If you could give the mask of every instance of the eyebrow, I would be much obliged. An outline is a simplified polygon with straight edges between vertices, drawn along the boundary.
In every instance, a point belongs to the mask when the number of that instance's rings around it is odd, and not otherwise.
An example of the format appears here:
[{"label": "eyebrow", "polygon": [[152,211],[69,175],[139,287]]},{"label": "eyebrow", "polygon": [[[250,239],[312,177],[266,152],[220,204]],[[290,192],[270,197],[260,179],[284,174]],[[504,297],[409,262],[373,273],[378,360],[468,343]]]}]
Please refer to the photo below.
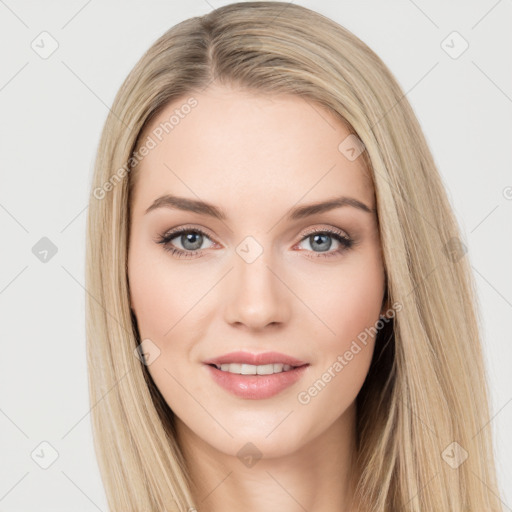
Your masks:
[{"label": "eyebrow", "polygon": [[[162,207],[193,212],[198,214],[210,216],[220,220],[226,220],[228,215],[220,208],[204,201],[166,194],[158,198],[146,209],[145,214]],[[354,198],[343,196],[324,201],[299,206],[291,209],[287,214],[288,220],[295,220],[304,218],[313,215],[329,211],[341,207],[350,206],[368,213],[376,213],[375,209]]]}]

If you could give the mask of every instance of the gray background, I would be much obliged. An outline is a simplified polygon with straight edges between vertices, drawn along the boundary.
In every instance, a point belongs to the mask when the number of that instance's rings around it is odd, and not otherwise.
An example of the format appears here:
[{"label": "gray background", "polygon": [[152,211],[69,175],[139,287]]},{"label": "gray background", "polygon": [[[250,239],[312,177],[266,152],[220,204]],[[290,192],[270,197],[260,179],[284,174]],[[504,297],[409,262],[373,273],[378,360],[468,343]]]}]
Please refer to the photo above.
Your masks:
[{"label": "gray background", "polygon": [[[0,151],[1,157],[0,220],[1,224],[0,307],[2,322],[0,375],[0,511],[85,511],[108,510],[92,445],[85,357],[84,288],[85,223],[95,150],[108,109],[122,81],[144,51],[168,28],[187,17],[201,15],[229,2],[194,0],[187,3],[166,1],[30,1],[0,0],[0,113]],[[381,57],[397,78],[419,118],[459,220],[475,274],[481,308],[486,360],[492,392],[492,420],[488,426],[495,435],[499,477],[504,494],[505,510],[512,510],[512,395],[510,318],[512,311],[512,235],[511,116],[512,112],[511,1],[452,2],[419,0],[339,2],[323,0],[294,2],[318,10],[355,33]],[[46,236],[58,251],[43,262],[33,253],[51,247]],[[456,59],[453,54],[463,48],[461,36],[470,46]],[[44,59],[52,43],[59,47]],[[52,460],[53,448],[59,456]]]}]

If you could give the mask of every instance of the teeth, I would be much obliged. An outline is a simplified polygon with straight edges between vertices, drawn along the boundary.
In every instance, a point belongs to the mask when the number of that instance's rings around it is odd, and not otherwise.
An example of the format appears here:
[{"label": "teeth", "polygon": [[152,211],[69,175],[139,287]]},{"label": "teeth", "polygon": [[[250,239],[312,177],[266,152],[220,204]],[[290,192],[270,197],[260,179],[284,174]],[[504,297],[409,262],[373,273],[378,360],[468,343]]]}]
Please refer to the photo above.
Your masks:
[{"label": "teeth", "polygon": [[246,375],[267,375],[289,371],[293,367],[285,364],[278,363],[262,365],[239,364],[235,363],[226,364],[216,365],[217,369],[218,369],[232,373]]}]

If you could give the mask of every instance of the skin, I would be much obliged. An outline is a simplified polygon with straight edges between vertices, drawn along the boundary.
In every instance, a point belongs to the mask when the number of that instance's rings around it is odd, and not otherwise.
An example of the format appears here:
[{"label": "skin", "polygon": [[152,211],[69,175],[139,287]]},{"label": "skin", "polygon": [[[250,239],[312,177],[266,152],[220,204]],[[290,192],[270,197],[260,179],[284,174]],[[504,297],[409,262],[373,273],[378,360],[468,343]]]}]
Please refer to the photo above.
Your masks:
[{"label": "skin", "polygon": [[[147,369],[176,417],[177,436],[196,486],[193,490],[198,510],[220,512],[273,510],[330,512],[357,510],[351,505],[357,468],[353,465],[356,417],[355,399],[368,373],[375,341],[371,336],[359,352],[306,404],[298,402],[298,393],[307,389],[347,351],[359,334],[379,321],[385,288],[384,270],[376,214],[347,206],[294,221],[285,220],[286,212],[296,206],[348,195],[375,209],[374,189],[361,157],[349,161],[337,148],[350,133],[340,121],[322,107],[293,95],[265,96],[217,84],[194,96],[199,104],[145,156],[136,169],[139,174],[132,202],[128,269],[131,305],[137,319],[141,340],[148,338],[161,351]],[[276,396],[260,400],[239,398],[216,385],[202,361],[236,350],[255,352],[278,351],[310,363],[301,380]],[[206,231],[198,256],[178,259],[157,242],[160,236],[181,225]],[[163,207],[144,213],[155,199],[166,193],[206,201],[224,209],[228,217],[224,222],[205,215]],[[312,228],[319,231],[333,227],[352,239],[355,244],[347,250],[332,237],[316,242],[305,231]],[[250,264],[236,253],[236,248],[249,234],[259,243],[264,252]],[[187,100],[183,98],[168,105],[148,126],[141,141]],[[263,456],[251,467],[243,463],[236,453],[250,441]],[[169,245],[186,251],[187,238],[177,235]]]}]

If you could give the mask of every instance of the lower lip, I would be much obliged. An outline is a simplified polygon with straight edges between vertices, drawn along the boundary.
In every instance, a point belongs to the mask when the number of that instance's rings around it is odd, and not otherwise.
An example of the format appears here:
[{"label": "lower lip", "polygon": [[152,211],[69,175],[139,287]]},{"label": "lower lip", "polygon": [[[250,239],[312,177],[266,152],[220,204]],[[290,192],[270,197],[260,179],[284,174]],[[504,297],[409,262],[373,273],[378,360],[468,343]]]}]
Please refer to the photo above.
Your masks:
[{"label": "lower lip", "polygon": [[302,376],[309,365],[304,365],[288,371],[267,375],[244,375],[232,373],[220,370],[213,366],[207,365],[207,366],[214,381],[223,388],[239,397],[247,399],[262,399],[269,398],[278,394],[298,381]]}]

